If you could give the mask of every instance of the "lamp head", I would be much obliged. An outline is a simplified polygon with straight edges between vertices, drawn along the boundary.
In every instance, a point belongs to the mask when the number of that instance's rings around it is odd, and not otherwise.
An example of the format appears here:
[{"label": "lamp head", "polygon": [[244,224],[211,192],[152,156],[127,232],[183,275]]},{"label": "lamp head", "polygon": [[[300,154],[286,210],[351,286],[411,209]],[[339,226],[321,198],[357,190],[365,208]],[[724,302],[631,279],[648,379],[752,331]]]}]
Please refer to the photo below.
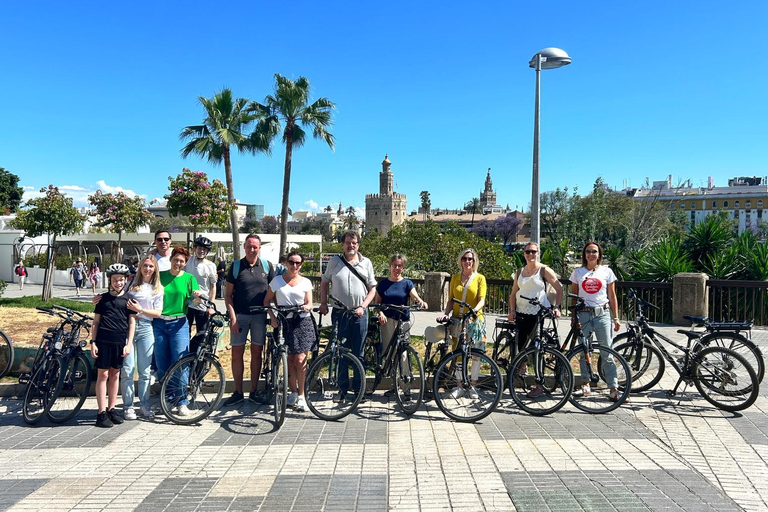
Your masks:
[{"label": "lamp head", "polygon": [[551,48],[546,48],[538,52],[533,57],[529,63],[529,67],[534,68],[536,67],[536,56],[541,54],[541,69],[552,69],[564,66],[571,63],[571,59],[566,52],[558,48],[550,47]]}]

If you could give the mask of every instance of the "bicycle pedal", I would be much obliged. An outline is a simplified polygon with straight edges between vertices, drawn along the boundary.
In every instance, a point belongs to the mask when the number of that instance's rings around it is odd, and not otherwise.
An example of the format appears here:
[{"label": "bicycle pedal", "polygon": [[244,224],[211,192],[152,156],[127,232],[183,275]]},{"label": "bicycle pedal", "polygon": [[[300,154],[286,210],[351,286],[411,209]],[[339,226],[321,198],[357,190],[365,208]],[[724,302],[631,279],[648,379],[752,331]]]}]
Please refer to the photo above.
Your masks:
[{"label": "bicycle pedal", "polygon": [[668,397],[672,397],[677,396],[677,392],[676,392],[673,390],[669,390],[665,392]]},{"label": "bicycle pedal", "polygon": [[324,392],[323,395],[324,399],[328,400],[332,400],[334,396],[334,393],[332,392]]},{"label": "bicycle pedal", "polygon": [[25,385],[29,383],[30,381],[31,375],[27,373],[23,374],[19,374],[19,384]]},{"label": "bicycle pedal", "polygon": [[73,376],[75,380],[76,379],[82,379],[83,375],[83,372],[81,371],[76,371]]}]

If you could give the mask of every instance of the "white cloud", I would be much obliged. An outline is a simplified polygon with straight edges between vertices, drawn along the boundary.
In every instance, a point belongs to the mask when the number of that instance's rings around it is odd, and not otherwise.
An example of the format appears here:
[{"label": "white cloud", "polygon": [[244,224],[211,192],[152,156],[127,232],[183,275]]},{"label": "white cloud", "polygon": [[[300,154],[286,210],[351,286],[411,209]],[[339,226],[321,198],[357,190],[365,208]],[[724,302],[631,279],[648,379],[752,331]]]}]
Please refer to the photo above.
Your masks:
[{"label": "white cloud", "polygon": [[364,209],[359,207],[355,207],[356,216],[362,219],[365,219],[365,211]]},{"label": "white cloud", "polygon": [[104,180],[99,180],[97,183],[98,188],[104,193],[117,193],[122,192],[131,197],[140,196],[146,198],[146,195],[138,194],[132,190],[123,188],[119,186],[116,187],[108,186]]},{"label": "white cloud", "polygon": [[[116,187],[110,186],[103,180],[99,180],[95,186],[92,185],[86,188],[78,185],[59,185],[58,188],[61,193],[73,199],[73,205],[76,207],[83,207],[90,206],[88,196],[94,194],[96,190],[100,190],[105,193],[115,193],[122,192],[131,197],[140,196],[146,199],[146,195],[138,194],[132,190],[123,188],[118,186]],[[34,198],[41,197],[43,194],[39,192],[39,189],[31,186],[24,186],[22,201],[27,201]]]},{"label": "white cloud", "polygon": [[302,204],[306,207],[306,209],[310,211],[315,212],[319,211],[319,207],[318,203],[311,199],[306,201]]}]

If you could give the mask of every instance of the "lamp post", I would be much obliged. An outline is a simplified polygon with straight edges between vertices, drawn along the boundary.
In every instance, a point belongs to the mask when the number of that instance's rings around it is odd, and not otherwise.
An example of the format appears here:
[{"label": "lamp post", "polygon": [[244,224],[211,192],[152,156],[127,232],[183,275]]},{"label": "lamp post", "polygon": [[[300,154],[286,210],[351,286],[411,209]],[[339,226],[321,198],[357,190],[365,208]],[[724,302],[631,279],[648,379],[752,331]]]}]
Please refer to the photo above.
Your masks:
[{"label": "lamp post", "polygon": [[540,204],[539,181],[539,166],[540,108],[540,70],[545,69],[552,69],[571,64],[571,59],[565,51],[557,48],[545,48],[535,54],[529,63],[529,67],[534,68],[536,72],[535,101],[534,137],[533,150],[532,187],[531,216],[531,227],[530,240],[538,244],[540,240]]}]

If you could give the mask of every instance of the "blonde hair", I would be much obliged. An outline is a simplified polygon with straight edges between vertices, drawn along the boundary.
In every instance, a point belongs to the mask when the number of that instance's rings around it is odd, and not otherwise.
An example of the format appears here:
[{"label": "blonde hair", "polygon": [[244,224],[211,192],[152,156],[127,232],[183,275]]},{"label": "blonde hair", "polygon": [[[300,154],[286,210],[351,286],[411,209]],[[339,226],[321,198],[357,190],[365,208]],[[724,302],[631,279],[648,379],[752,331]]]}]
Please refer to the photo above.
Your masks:
[{"label": "blonde hair", "polygon": [[459,255],[457,259],[457,263],[461,271],[463,271],[462,258],[469,252],[473,257],[473,272],[477,272],[480,263],[478,255],[476,251],[472,248],[467,248],[462,251]]},{"label": "blonde hair", "polygon": [[164,290],[159,277],[159,268],[155,256],[151,254],[145,254],[139,262],[136,275],[132,284],[129,289],[131,291],[138,292],[144,281],[143,275],[141,272],[141,268],[146,260],[151,260],[154,265],[154,270],[147,283],[153,287],[152,293],[155,295],[163,294]]}]

